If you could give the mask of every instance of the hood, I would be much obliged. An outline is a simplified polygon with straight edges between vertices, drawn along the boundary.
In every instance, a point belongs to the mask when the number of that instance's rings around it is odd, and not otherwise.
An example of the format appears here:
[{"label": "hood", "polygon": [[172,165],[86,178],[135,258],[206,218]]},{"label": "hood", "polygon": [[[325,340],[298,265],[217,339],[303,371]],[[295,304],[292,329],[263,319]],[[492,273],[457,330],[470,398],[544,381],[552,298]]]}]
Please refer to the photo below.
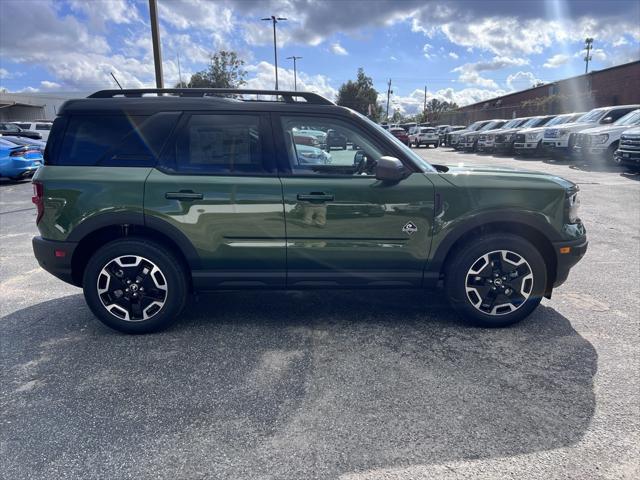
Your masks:
[{"label": "hood", "polygon": [[628,130],[630,126],[628,125],[624,126],[618,125],[619,126],[613,125],[606,125],[602,126],[596,127],[586,129],[581,132],[583,134],[594,135],[607,133],[611,133],[622,132]]},{"label": "hood", "polygon": [[517,129],[515,130],[519,133],[539,133],[543,132],[547,128],[559,128],[562,126],[560,125],[556,126],[552,126],[550,127],[544,126],[538,127],[534,127],[522,129]]},{"label": "hood", "polygon": [[631,129],[624,130],[623,134],[628,135],[640,135],[640,125],[639,127],[629,128]]},{"label": "hood", "polygon": [[559,129],[557,130],[564,129],[571,130],[571,131],[583,129],[590,128],[598,124],[596,123],[585,123],[571,122],[564,124],[555,126],[547,127],[545,128],[550,129]]},{"label": "hood", "polygon": [[577,188],[574,183],[561,177],[541,172],[536,171],[497,166],[466,165],[463,163],[453,165],[446,165],[447,171],[440,174],[450,183],[459,187],[466,187],[476,185],[481,185],[485,188],[502,188],[506,186],[511,186],[514,188],[521,186],[525,186],[529,188],[549,188],[552,184],[563,190],[567,190]]}]

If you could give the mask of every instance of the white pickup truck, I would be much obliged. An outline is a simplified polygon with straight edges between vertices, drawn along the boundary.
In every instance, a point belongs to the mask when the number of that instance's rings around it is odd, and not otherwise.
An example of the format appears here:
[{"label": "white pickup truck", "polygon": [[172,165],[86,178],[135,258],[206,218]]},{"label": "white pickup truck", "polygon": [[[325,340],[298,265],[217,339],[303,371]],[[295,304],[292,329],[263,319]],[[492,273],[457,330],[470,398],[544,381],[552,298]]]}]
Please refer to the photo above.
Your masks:
[{"label": "white pickup truck", "polygon": [[640,125],[640,108],[630,112],[613,123],[613,124],[586,129],[577,134],[573,148],[572,154],[583,158],[604,157],[609,160],[614,161],[614,155],[618,147],[622,133],[631,128]]},{"label": "white pickup truck", "polygon": [[640,105],[624,105],[622,106],[602,107],[591,110],[574,122],[561,125],[557,127],[550,127],[545,129],[542,141],[543,148],[551,152],[553,156],[566,156],[571,154],[576,140],[577,133],[587,129],[603,125],[608,125],[613,123],[628,113],[639,108]]}]

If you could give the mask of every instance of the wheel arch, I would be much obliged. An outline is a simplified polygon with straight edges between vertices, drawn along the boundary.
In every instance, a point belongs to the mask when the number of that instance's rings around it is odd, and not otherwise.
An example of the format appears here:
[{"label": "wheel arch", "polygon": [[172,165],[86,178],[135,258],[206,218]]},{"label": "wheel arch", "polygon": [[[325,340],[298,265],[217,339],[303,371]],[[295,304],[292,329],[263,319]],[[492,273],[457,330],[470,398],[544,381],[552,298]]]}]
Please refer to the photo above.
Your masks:
[{"label": "wheel arch", "polygon": [[444,277],[447,268],[457,253],[476,237],[497,233],[506,233],[516,235],[532,243],[540,252],[545,262],[547,270],[547,278],[546,295],[550,295],[557,273],[557,257],[552,242],[555,237],[549,237],[545,230],[534,224],[510,220],[495,220],[485,223],[474,225],[451,232],[440,245],[433,257],[431,270],[439,272],[439,278]]},{"label": "wheel arch", "polygon": [[142,215],[130,214],[116,215],[103,215],[84,222],[69,236],[68,240],[77,242],[71,261],[72,278],[74,285],[81,286],[84,269],[90,256],[103,245],[118,238],[137,237],[146,238],[162,245],[175,255],[183,266],[191,285],[191,271],[200,267],[200,259],[194,247],[184,234],[174,227],[163,220],[146,218]]}]

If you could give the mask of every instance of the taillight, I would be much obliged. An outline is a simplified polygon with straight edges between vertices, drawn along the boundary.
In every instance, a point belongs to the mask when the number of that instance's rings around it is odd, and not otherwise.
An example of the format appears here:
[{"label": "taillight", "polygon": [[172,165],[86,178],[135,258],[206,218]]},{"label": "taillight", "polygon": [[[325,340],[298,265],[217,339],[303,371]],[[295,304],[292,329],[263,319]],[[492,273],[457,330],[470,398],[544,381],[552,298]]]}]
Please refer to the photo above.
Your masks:
[{"label": "taillight", "polygon": [[36,205],[37,211],[36,224],[38,224],[42,217],[44,213],[44,193],[43,184],[39,182],[33,181],[33,192],[34,194],[32,198],[32,202]]},{"label": "taillight", "polygon": [[21,148],[13,150],[9,153],[10,158],[11,157],[19,157],[23,156],[29,152],[26,148]]}]

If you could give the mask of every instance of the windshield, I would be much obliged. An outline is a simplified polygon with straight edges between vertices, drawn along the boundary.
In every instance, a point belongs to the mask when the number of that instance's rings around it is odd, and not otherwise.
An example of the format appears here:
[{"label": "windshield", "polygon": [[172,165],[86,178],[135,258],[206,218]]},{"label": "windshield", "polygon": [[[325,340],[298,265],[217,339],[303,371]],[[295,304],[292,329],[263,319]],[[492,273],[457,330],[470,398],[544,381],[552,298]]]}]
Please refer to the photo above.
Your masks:
[{"label": "windshield", "polygon": [[438,172],[435,168],[424,159],[418,155],[391,133],[383,128],[379,125],[358,112],[353,112],[360,118],[365,121],[381,135],[395,143],[406,156],[408,157],[425,172]]},{"label": "windshield", "polygon": [[513,128],[517,127],[522,123],[525,121],[522,119],[512,119],[503,126],[502,128],[506,129],[509,128]]},{"label": "windshield", "polygon": [[635,125],[640,124],[640,110],[634,110],[617,120],[617,121],[612,124],[618,126],[622,126]]},{"label": "windshield", "polygon": [[524,128],[528,128],[533,126],[539,121],[541,117],[535,117],[526,121],[522,126]]},{"label": "windshield", "polygon": [[483,131],[490,130],[499,126],[500,126],[502,121],[491,121],[479,129],[478,131]]},{"label": "windshield", "polygon": [[570,114],[568,115],[561,115],[557,117],[556,117],[547,123],[547,126],[551,126],[558,125],[565,123],[566,123],[574,117],[574,116]]},{"label": "windshield", "polygon": [[594,123],[598,121],[605,113],[605,110],[601,109],[595,109],[590,111],[581,117],[575,122],[580,123]]}]

